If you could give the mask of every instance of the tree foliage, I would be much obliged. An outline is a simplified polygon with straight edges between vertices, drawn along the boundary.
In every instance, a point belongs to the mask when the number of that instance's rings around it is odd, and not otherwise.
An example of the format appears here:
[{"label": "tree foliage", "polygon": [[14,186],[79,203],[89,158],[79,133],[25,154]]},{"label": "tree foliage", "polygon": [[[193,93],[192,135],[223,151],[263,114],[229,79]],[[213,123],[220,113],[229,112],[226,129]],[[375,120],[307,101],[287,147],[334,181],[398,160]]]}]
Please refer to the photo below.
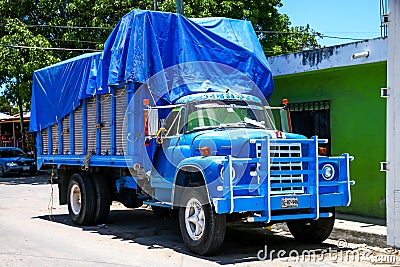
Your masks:
[{"label": "tree foliage", "polygon": [[19,110],[21,127],[23,130],[23,110],[25,105],[30,103],[32,80],[32,75],[35,70],[56,62],[60,60],[50,53],[42,49],[30,49],[16,48],[21,46],[36,47],[50,47],[49,43],[42,35],[36,35],[27,29],[27,27],[17,19],[7,19],[4,25],[3,34],[0,38],[0,84],[3,90],[3,95],[10,103],[17,104]]},{"label": "tree foliage", "polygon": [[4,34],[0,39],[0,83],[5,90],[4,93],[5,97],[10,101],[21,106],[24,101],[22,101],[30,98],[30,91],[33,71],[58,61],[58,58],[57,58],[47,51],[40,49],[30,49],[14,48],[19,46],[38,47],[50,47],[49,43],[43,36],[34,34],[30,31],[17,19],[7,19],[4,29]]},{"label": "tree foliage", "polygon": [[[69,58],[83,52],[60,51],[56,52],[33,49],[11,49],[8,45],[17,45],[88,49],[102,49],[105,41],[121,17],[133,9],[153,9],[154,0],[0,0],[0,57],[0,86],[5,89],[5,95],[7,99],[21,106],[25,103],[29,103],[32,71],[56,61]],[[278,8],[282,5],[280,0],[184,0],[184,14],[188,17],[226,17],[251,20],[267,56],[298,51],[304,49],[319,47],[316,40],[316,33],[307,25],[303,27],[292,27],[288,16],[278,12]],[[158,0],[158,9],[162,11],[175,12],[176,6],[176,0]]]},{"label": "tree foliage", "polygon": [[[16,18],[28,25],[42,25],[42,27],[35,27],[29,28],[32,32],[42,35],[50,42],[53,47],[102,49],[104,42],[121,17],[133,9],[153,9],[154,1],[150,0],[18,0],[0,0],[0,23],[9,18]],[[304,49],[317,48],[318,44],[315,38],[320,35],[314,31],[307,25],[300,27],[292,27],[288,16],[277,11],[282,5],[281,0],[184,0],[184,15],[188,17],[226,17],[250,20],[258,34],[261,43],[268,56],[299,51]],[[175,12],[176,8],[176,0],[158,0],[158,9],[162,11]],[[51,27],[61,25],[88,27],[100,27],[96,29],[75,28],[67,28]],[[76,52],[65,52],[58,55],[63,59],[71,57],[77,54]]]},{"label": "tree foliage", "polygon": [[[259,37],[261,43],[267,56],[295,52],[305,49],[311,49],[319,47],[316,38],[319,34],[310,29],[309,25],[298,27],[292,27],[288,15],[278,13],[278,8],[282,6],[281,0],[225,0],[221,1],[213,0],[184,0],[184,14],[188,17],[228,17],[238,19],[243,19],[251,21]],[[162,10],[169,11],[174,11],[175,7],[175,0],[166,0],[158,7]]]}]

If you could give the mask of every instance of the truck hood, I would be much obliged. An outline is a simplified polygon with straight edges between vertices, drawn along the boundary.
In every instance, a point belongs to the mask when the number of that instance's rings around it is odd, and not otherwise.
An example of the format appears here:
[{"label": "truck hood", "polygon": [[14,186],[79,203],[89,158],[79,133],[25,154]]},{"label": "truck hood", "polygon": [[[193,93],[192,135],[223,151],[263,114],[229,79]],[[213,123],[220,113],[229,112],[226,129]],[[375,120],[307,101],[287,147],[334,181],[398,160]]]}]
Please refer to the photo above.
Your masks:
[{"label": "truck hood", "polygon": [[[270,138],[277,138],[278,131],[246,128],[222,128],[220,129],[215,129],[203,131],[196,133],[192,133],[193,137],[192,146],[198,152],[198,148],[206,146],[210,148],[211,155],[226,155],[230,154],[235,157],[248,157],[250,154],[250,139],[260,139],[267,136]],[[290,133],[282,133],[282,138],[291,139],[305,139],[306,137],[301,135]]]}]

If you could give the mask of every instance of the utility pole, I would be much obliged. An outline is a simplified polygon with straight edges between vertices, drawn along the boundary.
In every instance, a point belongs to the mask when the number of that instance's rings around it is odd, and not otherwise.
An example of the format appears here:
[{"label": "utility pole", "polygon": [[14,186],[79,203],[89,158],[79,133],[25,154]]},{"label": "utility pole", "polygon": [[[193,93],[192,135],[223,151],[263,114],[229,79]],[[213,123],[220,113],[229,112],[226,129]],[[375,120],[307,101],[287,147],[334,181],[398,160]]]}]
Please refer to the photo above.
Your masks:
[{"label": "utility pole", "polygon": [[184,13],[183,4],[183,0],[176,0],[176,13],[181,14],[183,15]]},{"label": "utility pole", "polygon": [[400,1],[396,0],[388,0],[388,7],[389,14],[388,19],[388,42],[387,77],[387,124],[386,155],[387,159],[386,186],[387,226],[387,244],[396,247],[400,247],[400,75],[398,75],[400,72]]},{"label": "utility pole", "polygon": [[[183,0],[176,0],[176,13],[184,15],[183,14],[184,10],[183,9]],[[153,7],[154,11],[157,11],[157,0],[153,0]]]}]

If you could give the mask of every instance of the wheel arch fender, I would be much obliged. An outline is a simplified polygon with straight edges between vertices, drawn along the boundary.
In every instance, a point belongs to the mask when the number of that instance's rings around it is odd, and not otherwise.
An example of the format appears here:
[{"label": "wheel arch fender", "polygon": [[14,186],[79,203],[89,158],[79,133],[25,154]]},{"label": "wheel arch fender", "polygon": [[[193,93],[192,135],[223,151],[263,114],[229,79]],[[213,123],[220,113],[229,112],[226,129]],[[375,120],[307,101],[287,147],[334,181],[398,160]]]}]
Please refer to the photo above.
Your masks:
[{"label": "wheel arch fender", "polygon": [[212,203],[212,199],[216,196],[214,188],[219,181],[220,166],[223,166],[218,162],[222,162],[224,157],[217,156],[215,157],[193,157],[185,159],[177,166],[177,171],[174,179],[172,195],[172,202],[173,206],[178,206],[181,204],[179,202],[185,188],[190,187],[196,187],[200,189],[199,187],[205,191],[209,203]]}]

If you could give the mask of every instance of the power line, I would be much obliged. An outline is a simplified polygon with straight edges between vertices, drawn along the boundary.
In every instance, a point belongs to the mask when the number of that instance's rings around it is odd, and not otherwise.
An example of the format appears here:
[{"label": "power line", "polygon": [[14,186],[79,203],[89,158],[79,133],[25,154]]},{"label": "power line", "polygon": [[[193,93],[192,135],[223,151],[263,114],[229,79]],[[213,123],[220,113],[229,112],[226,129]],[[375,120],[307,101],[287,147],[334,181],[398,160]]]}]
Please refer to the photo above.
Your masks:
[{"label": "power line", "polygon": [[[65,25],[67,26],[61,25],[37,25],[31,24],[33,25],[25,25],[26,27],[31,28],[49,28],[72,29],[94,29],[111,30],[114,29],[110,27],[90,26],[73,26]],[[314,33],[307,33],[321,38],[331,38],[335,39],[352,40],[364,40],[369,38],[356,38],[350,37],[330,36],[316,32]],[[279,34],[300,35],[305,34],[304,32],[300,32],[280,31],[256,31],[256,33],[275,34]],[[70,40],[63,40],[57,39],[55,40],[66,41],[75,41],[85,43],[89,43],[100,44],[100,43],[88,41]],[[375,33],[373,32],[328,32],[331,33]],[[16,26],[20,26],[17,24],[10,24]],[[2,26],[6,25],[3,23],[4,24],[0,24]]]},{"label": "power line", "polygon": [[332,36],[324,35],[319,36],[322,38],[330,38],[335,39],[350,40],[361,41],[365,40],[370,38],[360,38],[346,37]]},{"label": "power line", "polygon": [[103,27],[87,26],[72,26],[50,25],[26,25],[26,27],[33,28],[54,28],[71,29],[105,29],[109,30],[114,28],[107,27]]},{"label": "power line", "polygon": [[[316,32],[314,33],[307,33],[316,37],[323,38],[344,39],[342,40],[354,40],[359,41],[369,39],[367,38],[358,38],[348,37],[332,36],[323,34]],[[301,35],[306,33],[302,32],[296,32],[278,31],[256,31],[256,33],[260,33],[279,34],[284,34],[297,35]],[[354,33],[356,33],[355,31]]]},{"label": "power line", "polygon": [[[295,35],[300,34],[305,34],[302,32],[296,32],[280,31],[267,31],[263,30],[261,31],[259,30],[254,32],[258,33],[262,33],[277,34],[291,34]],[[311,33],[312,35],[316,35],[316,33]]]},{"label": "power line", "polygon": [[95,44],[104,44],[104,42],[96,42],[92,41],[78,40],[70,40],[56,39],[46,38],[50,41],[55,41],[70,42],[84,43]]},{"label": "power line", "polygon": [[377,31],[373,31],[357,32],[353,32],[355,31],[351,32],[346,31],[344,32],[325,32],[325,34],[337,33],[338,34],[367,34],[376,33],[380,33]]},{"label": "power line", "polygon": [[[36,25],[32,24],[33,25],[26,25],[14,24],[10,24],[8,25],[17,26],[24,26],[30,28],[52,28],[71,29],[97,29],[112,30],[113,28],[109,27],[105,27],[87,26],[81,26],[57,25],[39,25],[41,24]],[[0,25],[3,26],[7,25],[5,23],[1,23]]]},{"label": "power line", "polygon": [[20,49],[35,49],[44,50],[63,51],[73,51],[78,52],[76,51],[89,52],[102,52],[102,50],[92,49],[86,49],[68,48],[58,48],[42,47],[30,46],[12,45],[0,45],[7,48]]}]

